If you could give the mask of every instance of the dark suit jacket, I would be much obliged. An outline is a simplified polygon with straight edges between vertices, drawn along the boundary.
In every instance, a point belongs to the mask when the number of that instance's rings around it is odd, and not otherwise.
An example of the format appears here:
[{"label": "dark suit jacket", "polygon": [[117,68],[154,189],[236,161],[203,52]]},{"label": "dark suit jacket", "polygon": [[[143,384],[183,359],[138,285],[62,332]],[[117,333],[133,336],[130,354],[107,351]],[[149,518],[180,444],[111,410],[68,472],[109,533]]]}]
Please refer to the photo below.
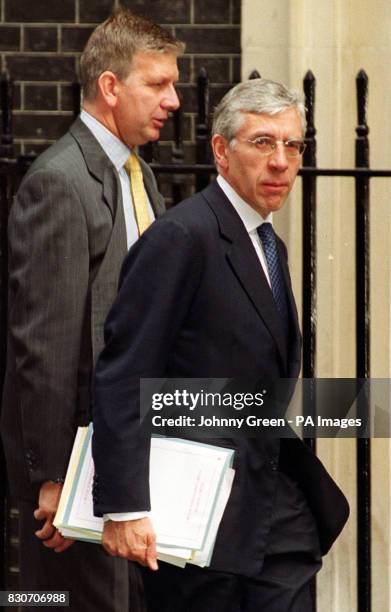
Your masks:
[{"label": "dark suit jacket", "polygon": [[[19,498],[36,498],[37,487],[44,481],[64,477],[77,426],[90,420],[90,383],[92,366],[103,345],[103,323],[117,291],[120,267],[127,251],[125,224],[119,178],[110,161],[90,131],[78,118],[67,134],[37,159],[24,179],[12,206],[9,222],[9,325],[7,365],[2,410],[2,432],[11,490]],[[145,185],[156,214],[164,212],[163,198],[158,193],[155,180],[149,168],[142,162]]]},{"label": "dark suit jacket", "polygon": [[[268,283],[244,225],[216,182],[168,212],[152,226],[129,252],[122,268],[119,294],[108,318],[105,333],[106,346],[97,363],[95,380],[93,416],[94,428],[93,450],[96,469],[95,513],[134,511],[149,509],[148,472],[149,448],[144,438],[138,435],[139,401],[139,377],[179,377],[188,378],[207,377],[254,378],[272,380],[298,377],[300,368],[301,339],[286,259],[285,245],[277,240],[287,287],[291,315],[290,336],[286,339]],[[348,512],[346,500],[316,457],[298,440],[265,440],[241,438],[215,441],[235,448],[235,478],[232,493],[220,527],[211,567],[247,575],[256,575],[260,570],[270,524],[279,465],[301,484],[318,522],[322,550],[326,552],[346,521]]]}]

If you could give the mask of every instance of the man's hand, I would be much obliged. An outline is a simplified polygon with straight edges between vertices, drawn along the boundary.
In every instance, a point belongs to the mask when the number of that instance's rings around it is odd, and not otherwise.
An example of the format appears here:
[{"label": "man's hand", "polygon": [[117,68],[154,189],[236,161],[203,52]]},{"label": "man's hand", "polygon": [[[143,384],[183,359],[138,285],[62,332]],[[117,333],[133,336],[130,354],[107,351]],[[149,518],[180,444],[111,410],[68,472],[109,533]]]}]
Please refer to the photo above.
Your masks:
[{"label": "man's hand", "polygon": [[156,546],[156,537],[149,517],[140,519],[125,521],[106,521],[104,525],[102,544],[104,548],[110,555],[122,557],[138,562],[142,565],[148,567],[152,570],[158,570]]},{"label": "man's hand", "polygon": [[74,540],[65,539],[52,524],[57,510],[61,494],[62,485],[48,481],[42,484],[39,494],[38,507],[34,512],[35,519],[45,521],[41,529],[37,530],[35,534],[39,539],[43,540],[43,546],[54,549],[55,552],[62,552],[69,548],[74,542]]}]

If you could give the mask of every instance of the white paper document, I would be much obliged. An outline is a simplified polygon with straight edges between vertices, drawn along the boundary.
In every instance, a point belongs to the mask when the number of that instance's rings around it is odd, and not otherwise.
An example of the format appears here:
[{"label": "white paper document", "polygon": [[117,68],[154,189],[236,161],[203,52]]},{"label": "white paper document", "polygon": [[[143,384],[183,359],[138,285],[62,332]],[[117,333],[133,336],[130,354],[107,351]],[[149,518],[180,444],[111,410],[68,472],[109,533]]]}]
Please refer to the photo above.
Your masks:
[{"label": "white paper document", "polygon": [[[157,536],[158,558],[182,566],[187,562],[203,566],[209,564],[218,528],[231,490],[234,473],[231,468],[234,450],[191,441],[157,436],[151,438],[150,471],[151,519]],[[78,429],[59,506],[54,523],[64,536],[94,542],[100,542],[103,528],[103,519],[93,516],[92,488],[94,468],[91,451],[92,425]]]},{"label": "white paper document", "polygon": [[157,536],[157,543],[199,550],[203,547],[207,531],[209,527],[224,473],[227,468],[227,450],[202,444],[167,438],[152,438],[150,467],[151,517]]}]

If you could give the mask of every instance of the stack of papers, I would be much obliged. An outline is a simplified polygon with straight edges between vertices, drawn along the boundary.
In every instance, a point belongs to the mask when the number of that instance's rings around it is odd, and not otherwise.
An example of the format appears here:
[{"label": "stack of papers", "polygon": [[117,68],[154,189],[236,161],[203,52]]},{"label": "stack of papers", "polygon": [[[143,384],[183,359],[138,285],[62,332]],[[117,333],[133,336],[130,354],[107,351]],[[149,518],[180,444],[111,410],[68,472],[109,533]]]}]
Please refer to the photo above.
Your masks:
[{"label": "stack of papers", "polygon": [[[217,532],[231,491],[234,475],[232,467],[234,450],[187,440],[154,436],[151,440],[150,469],[151,519],[156,533],[158,558],[182,567],[188,562],[204,567],[210,564]],[[92,488],[94,473],[94,467],[91,451],[92,425],[78,429],[59,505],[54,524],[65,537],[92,542],[101,542],[104,519],[93,516]]]}]

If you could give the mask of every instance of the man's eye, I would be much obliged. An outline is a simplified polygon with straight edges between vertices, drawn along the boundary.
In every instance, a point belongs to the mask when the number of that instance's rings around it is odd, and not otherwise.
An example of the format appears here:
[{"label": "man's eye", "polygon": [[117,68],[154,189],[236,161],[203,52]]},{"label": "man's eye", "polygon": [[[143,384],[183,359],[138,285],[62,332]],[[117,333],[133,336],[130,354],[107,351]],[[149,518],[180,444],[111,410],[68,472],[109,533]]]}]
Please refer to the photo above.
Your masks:
[{"label": "man's eye", "polygon": [[289,148],[291,150],[298,151],[296,152],[302,153],[305,147],[303,141],[297,140],[290,140],[285,143],[285,146]]},{"label": "man's eye", "polygon": [[256,145],[257,146],[267,146],[271,144],[271,139],[268,137],[259,137],[255,139],[254,142]]}]

